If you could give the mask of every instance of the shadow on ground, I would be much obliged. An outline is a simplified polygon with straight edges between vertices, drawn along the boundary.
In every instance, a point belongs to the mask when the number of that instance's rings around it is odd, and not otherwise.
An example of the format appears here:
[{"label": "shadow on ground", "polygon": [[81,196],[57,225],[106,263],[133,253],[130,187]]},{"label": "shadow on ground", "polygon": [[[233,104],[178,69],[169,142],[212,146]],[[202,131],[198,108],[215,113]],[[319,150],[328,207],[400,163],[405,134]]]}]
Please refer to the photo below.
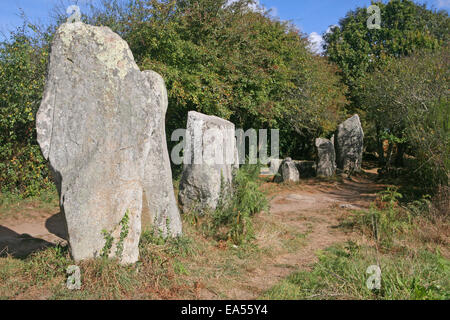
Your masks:
[{"label": "shadow on ground", "polygon": [[[55,236],[63,240],[68,240],[66,222],[63,214],[60,212],[53,215],[46,220],[45,221],[45,230],[30,230],[29,233],[19,233],[5,226],[0,225],[0,257],[9,255],[15,258],[23,259],[27,257],[31,254],[57,245],[58,241],[53,241],[54,236]],[[42,238],[50,240],[48,241]]]},{"label": "shadow on ground", "polygon": [[46,248],[55,246],[55,244],[42,239],[32,237],[28,234],[19,234],[8,228],[0,225],[0,256],[4,256],[9,255],[15,258],[25,258],[31,254],[38,251],[46,249]]}]

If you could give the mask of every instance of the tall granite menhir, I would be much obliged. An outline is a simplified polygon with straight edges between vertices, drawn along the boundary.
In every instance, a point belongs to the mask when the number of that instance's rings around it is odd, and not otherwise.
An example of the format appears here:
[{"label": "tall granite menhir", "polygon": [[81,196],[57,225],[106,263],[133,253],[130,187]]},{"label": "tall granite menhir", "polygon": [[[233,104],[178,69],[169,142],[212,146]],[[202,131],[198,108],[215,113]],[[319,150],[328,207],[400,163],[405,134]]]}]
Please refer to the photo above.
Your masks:
[{"label": "tall granite menhir", "polygon": [[235,127],[233,123],[218,117],[205,115],[197,112],[191,111],[188,116],[186,135],[186,143],[184,155],[184,166],[180,185],[179,200],[182,206],[184,212],[193,211],[200,214],[216,209],[221,193],[226,193],[231,191],[232,177],[233,168],[238,167],[238,158],[235,135]]},{"label": "tall granite menhir", "polygon": [[[55,177],[60,197],[60,207],[66,218],[71,254],[76,261],[100,256],[105,245],[104,231],[111,234],[114,240],[108,256],[119,258],[122,263],[132,263],[138,260],[138,245],[140,236],[143,201],[159,227],[167,234],[167,226],[173,236],[181,233],[181,223],[173,192],[170,167],[165,139],[164,119],[167,106],[167,96],[162,78],[152,71],[140,71],[126,42],[106,27],[96,27],[77,22],[63,24],[57,31],[53,40],[47,81],[42,102],[37,115],[37,138],[44,156],[48,160]],[[128,235],[121,240],[119,234],[127,228]],[[128,223],[123,223],[126,211],[128,214]],[[123,246],[123,251],[117,249],[120,242]]]},{"label": "tall granite menhir", "polygon": [[348,119],[339,125],[334,136],[334,143],[336,154],[336,161],[337,167],[345,172],[360,171],[362,162],[363,146],[364,135],[359,116],[355,114],[354,116]]}]

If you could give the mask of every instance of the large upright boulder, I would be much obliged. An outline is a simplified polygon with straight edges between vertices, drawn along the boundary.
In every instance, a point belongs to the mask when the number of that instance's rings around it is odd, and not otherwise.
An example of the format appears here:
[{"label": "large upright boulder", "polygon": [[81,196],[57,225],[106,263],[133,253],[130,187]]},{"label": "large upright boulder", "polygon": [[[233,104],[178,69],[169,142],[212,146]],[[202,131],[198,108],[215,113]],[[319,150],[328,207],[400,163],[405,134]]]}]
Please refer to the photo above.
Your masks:
[{"label": "large upright boulder", "polygon": [[291,182],[295,183],[300,181],[300,175],[295,162],[290,158],[286,158],[282,163],[279,168],[278,174],[274,177],[274,182],[280,183],[283,182]]},{"label": "large upright boulder", "polygon": [[315,143],[317,150],[318,161],[317,162],[317,176],[328,177],[333,176],[336,170],[335,155],[334,145],[330,140],[322,138],[316,138]]},{"label": "large upright boulder", "polygon": [[140,71],[126,42],[106,27],[96,27],[77,22],[63,24],[55,34],[52,46],[47,81],[42,102],[37,115],[37,138],[44,156],[49,162],[55,178],[60,197],[60,207],[66,218],[71,253],[75,261],[106,255],[119,258],[122,263],[132,263],[138,260],[138,245],[141,232],[141,219],[143,198],[147,198],[147,207],[157,215],[162,204],[156,204],[159,199],[169,207],[160,215],[174,216],[171,221],[175,234],[181,230],[174,204],[173,187],[167,185],[172,177],[167,163],[155,166],[155,162],[165,162],[168,158],[164,137],[165,92],[164,83],[158,75],[150,71]]},{"label": "large upright boulder", "polygon": [[236,150],[235,127],[233,123],[218,117],[210,116],[193,111],[188,114],[186,137],[186,145],[184,153],[184,166],[180,185],[179,200],[184,212],[195,211],[198,215],[216,209],[221,193],[226,193],[231,192],[232,178],[233,169],[238,167],[238,157]]},{"label": "large upright boulder", "polygon": [[337,167],[345,172],[360,171],[362,162],[363,146],[364,135],[359,116],[355,115],[339,125],[335,133],[334,142],[336,154],[336,159]]}]

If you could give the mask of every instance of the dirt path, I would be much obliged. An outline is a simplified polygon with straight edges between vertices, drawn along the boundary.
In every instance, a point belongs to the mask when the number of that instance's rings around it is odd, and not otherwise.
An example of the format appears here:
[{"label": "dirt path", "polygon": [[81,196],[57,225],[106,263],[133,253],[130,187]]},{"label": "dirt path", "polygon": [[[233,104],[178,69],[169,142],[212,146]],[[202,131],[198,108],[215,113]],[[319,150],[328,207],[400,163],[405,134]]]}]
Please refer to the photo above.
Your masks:
[{"label": "dirt path", "polygon": [[20,212],[14,216],[0,219],[0,256],[7,252],[15,257],[24,257],[33,252],[41,250],[47,247],[66,242],[65,220],[57,208],[50,210],[34,210],[31,207],[26,213]]},{"label": "dirt path", "polygon": [[[255,225],[258,247],[269,252],[255,261],[249,260],[248,265],[243,266],[238,277],[231,279],[226,278],[218,279],[216,283],[202,288],[197,296],[201,299],[255,299],[291,273],[300,270],[307,270],[317,259],[316,252],[337,243],[344,242],[352,238],[352,234],[346,234],[341,228],[337,228],[340,219],[352,210],[367,209],[383,186],[372,182],[369,172],[363,176],[340,182],[328,182],[315,179],[303,180],[299,185],[281,185],[270,183],[264,185],[270,195],[271,213],[259,215]],[[65,241],[66,237],[64,220],[57,206],[43,210],[31,207],[25,212],[0,218],[0,254],[7,251],[18,257],[23,257],[34,251]]]},{"label": "dirt path", "polygon": [[[353,178],[340,183],[318,182],[314,180],[306,181],[299,185],[291,186],[283,186],[275,192],[271,204],[271,214],[262,218],[262,224],[276,221],[290,233],[299,236],[301,241],[300,245],[293,243],[293,250],[280,250],[280,254],[275,254],[272,258],[257,266],[246,276],[242,277],[243,281],[241,285],[227,293],[230,299],[255,299],[278,282],[292,273],[299,270],[307,270],[311,264],[317,261],[316,251],[324,249],[336,243],[344,242],[352,238],[352,234],[347,234],[341,229],[337,227],[340,217],[349,213],[349,210],[355,210],[368,208],[371,202],[375,199],[376,195],[383,187],[366,178]],[[261,247],[274,244],[276,239],[268,239],[264,236],[265,232],[261,232],[258,241]],[[280,238],[286,235],[279,233]]]}]

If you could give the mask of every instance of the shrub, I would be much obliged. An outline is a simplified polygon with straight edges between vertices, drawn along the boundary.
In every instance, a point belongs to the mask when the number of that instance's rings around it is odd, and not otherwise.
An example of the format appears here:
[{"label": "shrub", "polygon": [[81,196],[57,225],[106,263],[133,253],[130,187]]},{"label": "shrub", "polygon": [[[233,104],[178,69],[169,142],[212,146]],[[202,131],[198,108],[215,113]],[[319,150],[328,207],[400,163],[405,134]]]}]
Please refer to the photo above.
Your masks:
[{"label": "shrub", "polygon": [[239,245],[252,240],[254,236],[252,217],[256,214],[264,210],[268,210],[268,201],[265,195],[260,189],[259,172],[260,174],[260,166],[246,164],[236,171],[233,181],[232,189],[227,195],[223,192],[217,208],[212,215],[212,229],[216,236],[233,242],[234,244]]}]

